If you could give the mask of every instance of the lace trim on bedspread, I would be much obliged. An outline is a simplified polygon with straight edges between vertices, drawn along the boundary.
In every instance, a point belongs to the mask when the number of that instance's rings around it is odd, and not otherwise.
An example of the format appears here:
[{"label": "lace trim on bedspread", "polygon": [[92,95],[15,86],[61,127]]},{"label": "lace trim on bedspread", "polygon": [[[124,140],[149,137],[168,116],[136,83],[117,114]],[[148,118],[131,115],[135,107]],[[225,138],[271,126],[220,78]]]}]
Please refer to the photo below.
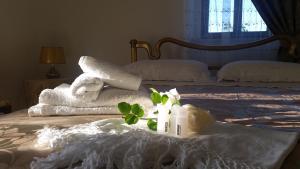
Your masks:
[{"label": "lace trim on bedspread", "polygon": [[[187,139],[181,139],[162,135],[154,134],[148,131],[142,130],[137,126],[131,127],[123,124],[123,120],[112,119],[114,120],[103,120],[59,130],[54,128],[46,128],[40,131],[37,140],[40,145],[48,146],[60,151],[51,154],[45,158],[36,158],[31,164],[32,169],[68,168],[81,169],[97,168],[116,169],[114,168],[133,169],[161,169],[196,169],[200,168],[219,169],[258,169],[271,168],[272,155],[277,156],[277,152],[282,145],[287,143],[281,143],[252,135],[248,132],[244,133],[238,132],[218,133],[211,135],[202,135]],[[258,132],[261,136],[264,132]]]}]

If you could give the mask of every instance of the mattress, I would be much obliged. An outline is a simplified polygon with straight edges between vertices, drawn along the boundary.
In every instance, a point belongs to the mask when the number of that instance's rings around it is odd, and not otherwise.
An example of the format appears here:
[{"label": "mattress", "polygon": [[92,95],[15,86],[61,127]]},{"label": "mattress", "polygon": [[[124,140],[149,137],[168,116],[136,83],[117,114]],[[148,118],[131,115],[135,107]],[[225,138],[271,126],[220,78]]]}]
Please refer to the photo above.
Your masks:
[{"label": "mattress", "polygon": [[[234,123],[263,128],[269,128],[274,130],[293,131],[300,132],[300,92],[298,84],[267,84],[251,84],[252,87],[246,87],[250,84],[194,84],[182,82],[179,83],[143,82],[147,88],[153,87],[160,91],[168,90],[176,87],[178,91],[181,95],[183,104],[193,104],[208,109],[211,113],[218,121],[226,123]],[[25,168],[29,168],[29,164],[35,156],[42,157],[50,153],[51,151],[35,147],[36,131],[46,126],[68,127],[70,126],[107,118],[120,118],[122,115],[95,115],[91,116],[47,117],[27,117],[27,109],[0,116],[0,168]],[[299,168],[300,154],[300,142],[283,163],[282,169],[295,169]]]}]

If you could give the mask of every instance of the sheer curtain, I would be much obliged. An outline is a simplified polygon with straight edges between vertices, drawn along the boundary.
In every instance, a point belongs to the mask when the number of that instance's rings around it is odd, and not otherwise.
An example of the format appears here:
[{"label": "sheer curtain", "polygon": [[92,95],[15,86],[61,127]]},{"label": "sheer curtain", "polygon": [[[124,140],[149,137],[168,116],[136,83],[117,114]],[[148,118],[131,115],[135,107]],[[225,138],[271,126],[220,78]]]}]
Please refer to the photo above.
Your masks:
[{"label": "sheer curtain", "polygon": [[[255,41],[265,38],[272,35],[266,31],[267,27],[254,6],[250,0],[185,0],[185,39],[190,42],[211,45],[224,45],[237,44]],[[260,47],[235,51],[218,52],[204,51],[198,51],[189,49],[185,49],[185,57],[189,59],[193,59],[205,62],[206,63],[211,66],[221,66],[229,62],[237,60],[277,60],[278,42],[276,42],[271,44]]]}]

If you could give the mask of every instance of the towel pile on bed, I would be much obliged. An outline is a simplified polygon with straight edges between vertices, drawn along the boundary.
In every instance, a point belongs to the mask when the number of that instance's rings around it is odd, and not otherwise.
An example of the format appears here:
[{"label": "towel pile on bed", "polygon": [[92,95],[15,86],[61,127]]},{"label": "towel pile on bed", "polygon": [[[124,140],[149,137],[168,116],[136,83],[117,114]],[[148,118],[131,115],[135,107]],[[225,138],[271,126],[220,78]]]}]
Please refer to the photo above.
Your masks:
[{"label": "towel pile on bed", "polygon": [[152,102],[149,98],[149,95],[146,90],[140,86],[142,79],[139,77],[126,72],[117,66],[103,61],[98,61],[94,58],[90,56],[82,56],[79,61],[79,65],[83,71],[81,75],[77,77],[71,85],[67,84],[62,84],[53,89],[46,89],[42,91],[39,97],[39,103],[36,105],[29,108],[28,112],[30,116],[66,115],[104,114],[120,114],[117,109],[117,105],[119,102],[138,103],[143,106],[146,111],[152,108]]}]

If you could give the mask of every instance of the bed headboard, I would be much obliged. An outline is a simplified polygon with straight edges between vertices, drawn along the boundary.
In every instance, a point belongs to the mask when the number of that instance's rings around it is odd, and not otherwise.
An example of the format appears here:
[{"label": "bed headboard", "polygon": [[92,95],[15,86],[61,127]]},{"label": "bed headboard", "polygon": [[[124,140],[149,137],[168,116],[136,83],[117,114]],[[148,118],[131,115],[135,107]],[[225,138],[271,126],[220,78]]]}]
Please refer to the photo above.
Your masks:
[{"label": "bed headboard", "polygon": [[163,38],[159,40],[155,43],[154,47],[151,46],[151,44],[145,41],[139,41],[135,39],[134,39],[130,41],[131,47],[131,61],[132,63],[137,61],[138,60],[137,51],[138,48],[142,48],[146,50],[149,59],[160,59],[161,55],[161,49],[162,45],[166,43],[170,43],[184,47],[194,49],[200,50],[215,51],[222,51],[237,50],[255,47],[259,46],[279,40],[281,45],[282,46],[288,49],[288,54],[292,57],[296,57],[296,42],[287,36],[274,36],[261,40],[253,42],[235,45],[221,46],[213,46],[198,44],[186,42],[184,41],[169,37]]}]

